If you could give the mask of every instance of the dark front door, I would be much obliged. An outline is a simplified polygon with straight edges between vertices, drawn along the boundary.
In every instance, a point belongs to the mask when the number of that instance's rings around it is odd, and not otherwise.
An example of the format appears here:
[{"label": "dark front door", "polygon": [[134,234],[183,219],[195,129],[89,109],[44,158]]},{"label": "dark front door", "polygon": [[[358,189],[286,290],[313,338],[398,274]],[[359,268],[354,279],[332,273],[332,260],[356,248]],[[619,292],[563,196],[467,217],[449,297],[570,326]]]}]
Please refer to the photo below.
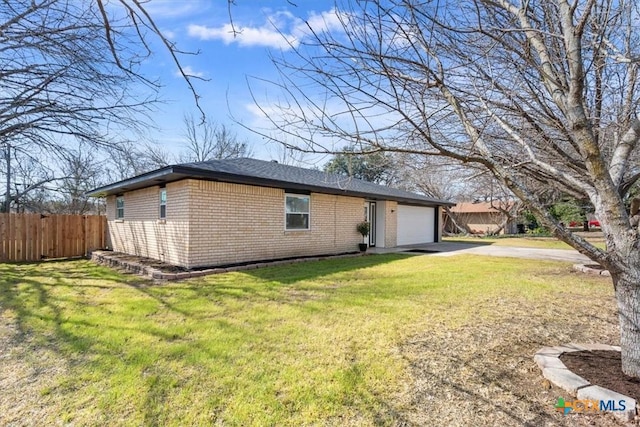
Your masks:
[{"label": "dark front door", "polygon": [[376,247],[376,202],[369,202],[369,207],[368,212],[369,216],[368,220],[370,224],[369,241],[369,247]]}]

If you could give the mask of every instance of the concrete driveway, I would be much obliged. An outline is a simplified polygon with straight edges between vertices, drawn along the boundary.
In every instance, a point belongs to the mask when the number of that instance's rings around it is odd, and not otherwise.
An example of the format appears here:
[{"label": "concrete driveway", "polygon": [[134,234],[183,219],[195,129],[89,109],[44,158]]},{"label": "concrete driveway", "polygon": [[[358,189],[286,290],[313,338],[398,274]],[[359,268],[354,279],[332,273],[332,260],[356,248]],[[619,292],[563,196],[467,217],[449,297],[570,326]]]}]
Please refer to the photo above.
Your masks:
[{"label": "concrete driveway", "polygon": [[441,242],[419,245],[408,245],[403,247],[391,248],[372,248],[368,251],[375,253],[405,252],[412,253],[421,253],[421,251],[432,256],[454,256],[460,254],[471,254],[491,256],[562,261],[576,263],[594,263],[589,258],[572,249],[563,250],[561,249],[544,249],[500,246],[496,246],[488,244],[478,243]]}]

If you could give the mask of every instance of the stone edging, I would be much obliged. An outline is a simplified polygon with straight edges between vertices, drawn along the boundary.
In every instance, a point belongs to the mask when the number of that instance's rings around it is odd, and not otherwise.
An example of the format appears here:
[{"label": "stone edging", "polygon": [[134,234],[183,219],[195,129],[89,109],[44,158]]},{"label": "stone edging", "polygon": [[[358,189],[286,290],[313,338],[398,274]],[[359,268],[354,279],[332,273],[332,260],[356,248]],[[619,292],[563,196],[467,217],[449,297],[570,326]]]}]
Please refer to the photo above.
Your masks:
[{"label": "stone edging", "polygon": [[229,272],[249,270],[270,266],[283,265],[327,259],[347,258],[361,256],[365,254],[360,252],[351,254],[334,255],[291,259],[285,260],[259,262],[243,265],[188,271],[173,273],[163,272],[162,270],[148,266],[133,261],[120,259],[115,256],[110,256],[111,251],[94,251],[91,255],[91,260],[97,263],[111,267],[120,268],[132,273],[147,276],[150,278],[160,280],[179,280]]},{"label": "stone edging", "polygon": [[574,270],[582,272],[587,274],[600,275],[609,277],[610,276],[610,272],[601,268],[594,268],[594,264],[574,264],[573,267]]},{"label": "stone edging", "polygon": [[602,344],[580,344],[570,343],[565,345],[552,347],[544,347],[535,354],[534,359],[542,371],[543,376],[553,384],[575,395],[578,400],[605,400],[603,401],[614,400],[616,401],[623,400],[627,403],[626,410],[612,413],[626,421],[632,421],[636,415],[636,400],[632,398],[599,386],[593,385],[583,378],[572,372],[568,369],[560,359],[561,354],[572,352],[601,350],[610,351],[621,351],[620,347]]}]

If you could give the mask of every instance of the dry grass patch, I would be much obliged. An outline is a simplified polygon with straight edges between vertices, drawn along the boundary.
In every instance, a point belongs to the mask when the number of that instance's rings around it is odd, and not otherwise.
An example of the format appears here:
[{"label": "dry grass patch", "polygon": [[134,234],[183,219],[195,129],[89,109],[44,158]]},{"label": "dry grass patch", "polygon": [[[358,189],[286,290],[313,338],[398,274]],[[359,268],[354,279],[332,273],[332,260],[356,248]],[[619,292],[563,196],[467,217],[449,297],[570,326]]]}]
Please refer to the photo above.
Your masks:
[{"label": "dry grass patch", "polygon": [[[487,298],[480,309],[491,316],[477,315],[475,322],[456,328],[436,327],[414,337],[402,346],[402,353],[411,367],[412,382],[400,399],[406,402],[408,423],[418,425],[582,426],[618,426],[624,424],[610,414],[577,414],[563,415],[553,410],[553,405],[558,397],[573,399],[566,391],[550,386],[531,357],[541,347],[573,342],[618,344],[617,313],[614,300],[607,290],[611,285],[607,279],[575,275],[563,267],[551,267],[547,265],[531,276],[547,284],[548,299],[508,293],[501,298]],[[582,285],[575,280],[585,280]]]}]

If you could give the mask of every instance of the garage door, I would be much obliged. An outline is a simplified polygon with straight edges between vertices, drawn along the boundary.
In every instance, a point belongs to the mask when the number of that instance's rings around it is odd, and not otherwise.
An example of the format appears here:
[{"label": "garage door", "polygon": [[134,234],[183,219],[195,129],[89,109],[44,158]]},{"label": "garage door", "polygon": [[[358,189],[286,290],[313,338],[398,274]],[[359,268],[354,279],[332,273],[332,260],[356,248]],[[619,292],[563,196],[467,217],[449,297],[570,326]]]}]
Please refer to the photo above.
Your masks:
[{"label": "garage door", "polygon": [[403,205],[398,205],[397,228],[397,245],[404,245],[434,242],[434,230],[435,208],[424,207]]}]

